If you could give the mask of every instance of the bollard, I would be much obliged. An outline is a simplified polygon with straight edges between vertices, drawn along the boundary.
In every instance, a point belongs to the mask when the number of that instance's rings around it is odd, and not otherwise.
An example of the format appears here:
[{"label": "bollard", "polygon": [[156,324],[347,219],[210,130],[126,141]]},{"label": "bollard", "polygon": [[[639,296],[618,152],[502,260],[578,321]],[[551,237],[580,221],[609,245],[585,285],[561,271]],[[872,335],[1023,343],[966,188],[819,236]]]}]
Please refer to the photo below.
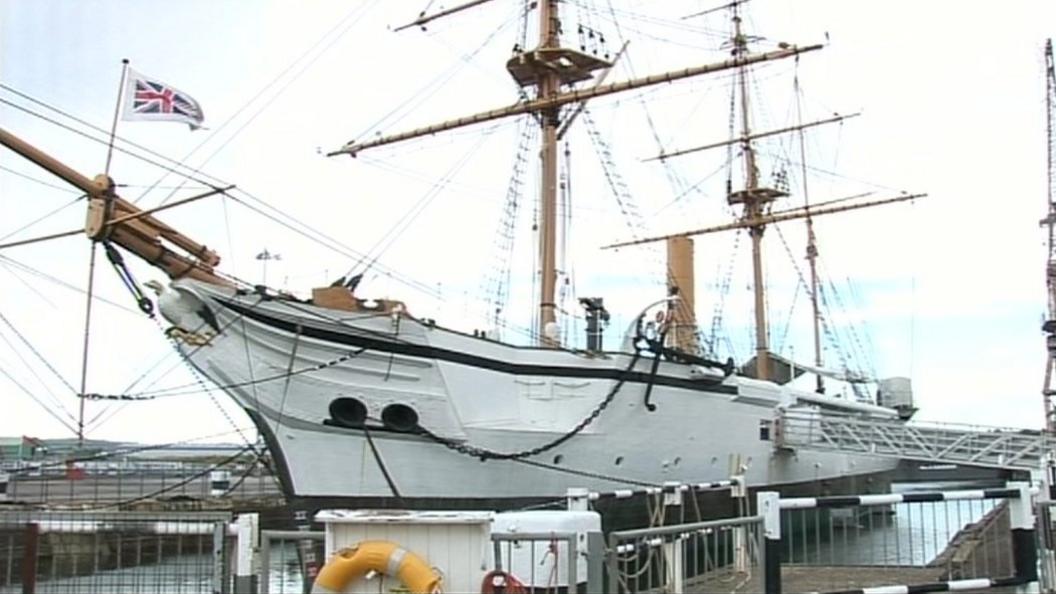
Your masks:
[{"label": "bollard", "polygon": [[780,494],[776,492],[760,492],[756,494],[757,504],[757,513],[763,517],[764,543],[763,553],[764,563],[764,594],[781,594],[781,567],[780,550],[781,546],[780,501]]},{"label": "bollard", "polygon": [[231,472],[224,470],[214,470],[209,473],[210,497],[220,497],[226,494],[231,484]]},{"label": "bollard", "polygon": [[257,556],[259,549],[259,515],[255,513],[239,514],[236,519],[237,535],[237,540],[234,590],[236,594],[256,594],[258,590],[256,565],[258,561]]},{"label": "bollard", "polygon": [[1030,484],[1023,482],[1009,482],[1007,488],[1019,490],[1018,497],[1009,500],[1009,515],[1012,538],[1012,547],[1015,576],[1019,582],[1032,582],[1038,580],[1037,563],[1038,557],[1035,536],[1035,523],[1031,495]]}]

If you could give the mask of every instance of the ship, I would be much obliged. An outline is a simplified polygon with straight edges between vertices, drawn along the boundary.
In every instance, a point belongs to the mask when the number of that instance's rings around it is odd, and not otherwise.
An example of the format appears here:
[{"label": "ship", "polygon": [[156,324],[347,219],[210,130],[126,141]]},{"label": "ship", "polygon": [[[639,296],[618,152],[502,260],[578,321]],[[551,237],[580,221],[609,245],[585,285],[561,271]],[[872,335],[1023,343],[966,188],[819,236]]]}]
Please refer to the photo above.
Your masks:
[{"label": "ship", "polygon": [[[847,210],[911,200],[922,196],[902,194],[890,198],[779,206],[790,199],[790,188],[763,183],[754,148],[761,138],[798,132],[844,119],[840,116],[777,130],[752,129],[748,75],[754,65],[793,59],[823,46],[780,43],[768,51],[752,52],[753,36],[742,30],[741,1],[723,7],[731,13],[726,60],[606,83],[618,54],[604,55],[568,44],[559,0],[542,0],[524,11],[539,30],[535,44],[516,45],[505,66],[521,98],[509,105],[400,133],[348,142],[329,152],[330,157],[359,156],[379,146],[429,137],[510,117],[526,116],[538,126],[539,184],[536,265],[527,274],[537,279],[531,343],[514,343],[493,330],[460,330],[437,319],[417,316],[414,302],[362,293],[357,270],[304,296],[242,281],[220,271],[218,254],[161,221],[158,209],[143,209],[119,196],[117,183],[106,173],[90,179],[2,129],[0,142],[88,194],[87,235],[93,242],[134,255],[168,276],[169,284],[148,283],[171,338],[186,362],[244,409],[264,439],[288,499],[314,506],[399,507],[418,509],[514,509],[563,499],[571,487],[596,491],[720,482],[735,476],[751,489],[774,488],[794,493],[882,490],[896,461],[850,454],[788,450],[777,445],[781,411],[793,408],[907,421],[914,414],[912,392],[907,378],[876,379],[826,367],[821,357],[817,275],[810,256],[815,358],[803,364],[771,351],[761,247],[765,229],[783,221],[805,221]],[[596,99],[715,73],[731,75],[736,125],[730,138],[710,145],[736,148],[743,177],[725,193],[733,218],[710,227],[656,236],[614,237],[610,249],[661,242],[667,251],[664,288],[631,313],[627,327],[611,328],[603,295],[579,296],[585,328],[581,337],[562,336],[558,300],[559,195],[565,186],[559,163],[559,140]],[[747,231],[752,248],[755,344],[752,357],[740,362],[703,343],[695,311],[694,235],[737,229]],[[477,1],[414,18],[410,31],[477,6]],[[824,380],[856,386],[852,397],[826,393]],[[815,389],[791,385],[805,373],[818,377]],[[149,293],[136,288],[140,305],[152,310]],[[660,161],[680,158],[683,150],[660,154]],[[811,230],[807,256],[817,254]]]}]

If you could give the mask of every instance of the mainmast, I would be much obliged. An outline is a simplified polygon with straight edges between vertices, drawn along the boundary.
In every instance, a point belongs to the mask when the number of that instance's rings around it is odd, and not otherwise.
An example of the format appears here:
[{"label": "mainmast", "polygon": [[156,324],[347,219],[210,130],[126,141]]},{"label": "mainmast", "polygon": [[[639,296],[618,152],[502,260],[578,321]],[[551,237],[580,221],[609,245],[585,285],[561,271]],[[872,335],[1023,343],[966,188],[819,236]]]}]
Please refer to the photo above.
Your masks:
[{"label": "mainmast", "polygon": [[[540,265],[539,321],[540,345],[552,347],[561,346],[556,331],[556,256],[557,234],[556,216],[557,192],[557,144],[560,133],[562,107],[580,105],[594,98],[715,72],[743,67],[753,63],[781,59],[818,49],[820,45],[802,47],[784,46],[774,51],[748,56],[745,48],[723,62],[681,69],[615,83],[576,88],[572,85],[594,78],[592,72],[612,67],[611,62],[577,50],[560,46],[559,0],[541,0],[538,4],[540,28],[538,46],[530,51],[517,48],[505,67],[521,87],[536,86],[536,98],[404,132],[359,142],[351,141],[327,155],[347,154],[353,156],[364,150],[467,126],[523,114],[532,114],[538,119],[541,129],[541,162],[540,215],[538,250]],[[767,200],[754,197],[769,190],[757,189],[753,192],[739,192],[757,205],[753,212],[761,214],[760,204]],[[436,16],[423,16],[416,22],[426,22]],[[456,9],[474,6],[480,2],[470,2]]]},{"label": "mainmast", "polygon": [[[747,87],[747,67],[742,65],[737,70],[738,88],[740,92],[742,153],[744,159],[745,175],[744,190],[729,193],[728,200],[729,205],[742,204],[744,219],[758,220],[763,213],[765,205],[788,194],[775,189],[760,187],[754,151],[751,140],[750,103]],[[765,225],[760,223],[749,227],[752,246],[753,288],[754,295],[756,351],[755,376],[759,379],[770,379],[769,351],[765,288],[762,255],[762,241]],[[736,58],[748,53],[747,37],[742,32],[740,16],[737,5],[734,5],[734,26],[733,53]]]}]

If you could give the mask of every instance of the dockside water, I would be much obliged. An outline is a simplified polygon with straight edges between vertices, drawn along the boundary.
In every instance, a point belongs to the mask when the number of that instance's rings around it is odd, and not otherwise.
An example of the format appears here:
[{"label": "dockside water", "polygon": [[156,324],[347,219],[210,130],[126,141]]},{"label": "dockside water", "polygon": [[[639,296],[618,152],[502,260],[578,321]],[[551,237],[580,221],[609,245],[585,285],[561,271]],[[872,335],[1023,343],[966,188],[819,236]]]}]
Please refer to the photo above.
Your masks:
[{"label": "dockside water", "polygon": [[[782,560],[791,564],[858,566],[926,566],[947,549],[952,539],[966,526],[979,521],[999,503],[994,500],[961,500],[955,501],[907,503],[869,508],[847,508],[837,513],[833,510],[806,510],[798,524],[791,513],[784,521],[783,535],[792,534],[783,538]],[[960,482],[956,483],[908,483],[892,485],[892,493],[948,491],[982,488],[978,483]]]}]

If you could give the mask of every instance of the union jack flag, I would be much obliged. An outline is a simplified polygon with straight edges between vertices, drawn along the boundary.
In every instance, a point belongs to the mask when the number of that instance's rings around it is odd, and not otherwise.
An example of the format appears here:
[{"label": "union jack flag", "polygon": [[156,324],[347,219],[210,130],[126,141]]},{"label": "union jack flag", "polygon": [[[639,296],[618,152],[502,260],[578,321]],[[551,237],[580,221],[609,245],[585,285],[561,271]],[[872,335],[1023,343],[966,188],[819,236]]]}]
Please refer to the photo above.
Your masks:
[{"label": "union jack flag", "polygon": [[203,111],[197,102],[187,94],[167,84],[144,76],[129,69],[124,101],[123,120],[175,121],[187,123],[192,130],[198,129],[204,119]]}]

